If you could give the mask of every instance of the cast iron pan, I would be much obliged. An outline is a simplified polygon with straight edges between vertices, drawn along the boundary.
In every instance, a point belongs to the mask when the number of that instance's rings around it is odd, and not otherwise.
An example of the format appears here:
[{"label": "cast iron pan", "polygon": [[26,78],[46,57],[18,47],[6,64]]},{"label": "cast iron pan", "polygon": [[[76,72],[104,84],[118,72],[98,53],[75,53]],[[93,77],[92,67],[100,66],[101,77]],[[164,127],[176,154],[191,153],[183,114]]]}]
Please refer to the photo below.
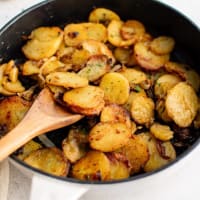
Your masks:
[{"label": "cast iron pan", "polygon": [[[23,12],[11,21],[0,30],[0,63],[6,62],[10,59],[14,59],[20,62],[24,57],[21,52],[21,46],[25,43],[21,36],[29,35],[32,30],[40,26],[48,26],[59,25],[62,27],[71,22],[80,22],[87,21],[88,15],[91,10],[96,7],[103,7],[108,8],[118,13],[122,20],[131,19],[137,19],[143,22],[147,29],[153,36],[160,35],[168,35],[174,37],[176,41],[176,46],[173,54],[172,55],[173,59],[187,64],[191,66],[196,70],[200,72],[200,56],[198,55],[200,51],[200,33],[199,28],[195,26],[192,22],[176,11],[169,7],[154,1],[148,0],[85,0],[87,1],[79,0],[52,0],[48,1],[45,1]],[[200,131],[195,131],[187,149],[178,156],[176,160],[163,168],[153,172],[137,175],[125,180],[106,182],[97,182],[94,184],[101,184],[116,183],[126,181],[130,181],[156,173],[160,172],[183,158],[195,148],[200,143]],[[66,181],[81,183],[90,183],[92,182],[81,181],[69,178],[56,177],[45,173],[35,169],[18,160],[12,154],[11,158],[16,162],[33,171],[44,174],[51,177]],[[60,141],[65,137],[66,129],[60,129],[62,130],[52,132],[47,134],[50,139],[58,146],[60,145]]]}]

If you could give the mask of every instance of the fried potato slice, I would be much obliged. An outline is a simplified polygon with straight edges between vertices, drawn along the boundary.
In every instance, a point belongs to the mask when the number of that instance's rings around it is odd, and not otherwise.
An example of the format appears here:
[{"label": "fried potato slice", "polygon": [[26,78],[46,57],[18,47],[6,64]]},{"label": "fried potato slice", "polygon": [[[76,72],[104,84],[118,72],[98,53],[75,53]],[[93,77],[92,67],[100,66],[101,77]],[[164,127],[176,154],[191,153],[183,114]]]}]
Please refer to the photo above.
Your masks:
[{"label": "fried potato slice", "polygon": [[132,117],[137,123],[142,124],[148,127],[153,123],[154,119],[154,107],[155,109],[154,101],[150,98],[146,97],[142,94],[140,93],[136,93],[134,98],[132,102],[131,111],[131,115]]},{"label": "fried potato slice", "polygon": [[128,80],[122,75],[116,72],[110,72],[103,76],[100,83],[100,88],[105,92],[105,96],[104,98],[106,102],[111,103],[123,104],[128,100],[129,92],[130,88]]},{"label": "fried potato slice", "polygon": [[165,100],[163,99],[158,99],[156,102],[156,110],[159,118],[163,120],[165,122],[171,122],[172,120],[169,116],[167,112],[165,104]]},{"label": "fried potato slice", "polygon": [[109,180],[110,174],[110,162],[106,155],[102,152],[98,151],[91,150],[93,151],[89,151],[85,156],[75,163],[72,167],[72,177],[75,178],[82,180],[87,180],[104,181]]},{"label": "fried potato slice", "polygon": [[169,89],[168,95],[167,95],[165,104],[167,111],[168,114],[178,126],[182,127],[186,127],[190,126],[196,115],[198,110],[198,98],[193,88],[185,82],[181,82],[177,84],[170,90]]},{"label": "fried potato slice", "polygon": [[12,97],[8,97],[0,101],[0,124],[6,126],[7,130],[8,131],[12,130],[21,120],[30,107],[31,106],[31,102],[25,100],[17,96],[10,96]]},{"label": "fried potato slice", "polygon": [[95,40],[101,42],[106,42],[107,40],[107,31],[104,25],[96,23],[92,23],[88,22],[88,23],[70,24],[66,25],[64,29],[64,36],[65,44],[69,46],[75,46],[79,45],[82,41],[89,39]]},{"label": "fried potato slice", "polygon": [[128,81],[131,89],[134,89],[137,84],[140,84],[147,80],[147,75],[143,72],[137,69],[131,68],[129,68],[123,67],[121,71],[119,73],[123,75]]},{"label": "fried potato slice", "polygon": [[133,135],[129,140],[127,144],[123,147],[120,149],[116,151],[119,152],[125,155],[125,156],[128,160],[130,162],[131,168],[131,175],[132,175],[141,171],[146,163],[148,161],[149,157],[148,147],[146,142],[143,137],[142,137],[139,135]]},{"label": "fried potato slice", "polygon": [[154,94],[159,98],[163,98],[167,95],[168,91],[178,83],[182,81],[181,78],[173,74],[165,74],[161,76],[157,79],[157,80],[154,87]]},{"label": "fried potato slice", "polygon": [[105,106],[102,111],[100,117],[100,121],[103,122],[120,122],[126,124],[126,125],[128,128],[132,128],[132,123],[131,121],[129,112],[124,108],[123,107],[116,104],[108,104],[110,105]]},{"label": "fried potato slice", "polygon": [[128,161],[125,156],[120,153],[116,152],[109,152],[111,153],[106,153],[106,155],[108,158],[110,162],[110,175],[109,180],[116,180],[125,179],[129,177],[130,175],[130,167]]},{"label": "fried potato slice", "polygon": [[22,50],[25,55],[28,59],[35,60],[39,60],[44,58],[48,58],[54,55],[60,46],[63,39],[63,31],[58,27],[39,27],[32,31],[30,36],[29,37],[30,40],[22,47]]},{"label": "fried potato slice", "polygon": [[164,36],[160,36],[156,38],[151,42],[150,47],[153,52],[159,55],[167,54],[171,53],[175,45],[175,41],[172,37]]},{"label": "fried potato slice", "polygon": [[121,34],[121,30],[124,23],[122,21],[118,20],[112,20],[109,24],[107,29],[108,33],[108,41],[113,45],[117,47],[124,47],[129,46],[133,44],[134,44],[135,40],[135,38],[128,39],[126,40],[122,38]]},{"label": "fried potato slice", "polygon": [[149,48],[149,43],[148,43],[139,42],[135,44],[134,49],[134,53],[137,61],[141,67],[146,69],[149,70],[157,70],[164,66],[167,61],[168,61],[170,57],[169,54],[159,55],[156,54],[152,52]]},{"label": "fried potato slice", "polygon": [[122,64],[126,64],[130,63],[130,61],[132,57],[133,52],[132,51],[130,48],[126,48],[118,47],[113,51],[115,52],[113,52],[116,59],[118,61]]},{"label": "fried potato slice", "polygon": [[58,86],[62,86],[66,88],[75,88],[84,87],[88,85],[88,80],[85,78],[81,77],[75,73],[71,72],[53,72],[46,76],[46,83],[52,85]]},{"label": "fried potato slice", "polygon": [[23,64],[22,71],[22,75],[26,76],[35,75],[33,74],[38,74],[40,70],[40,63],[36,61],[28,60]]},{"label": "fried potato slice", "polygon": [[154,137],[162,141],[167,141],[173,138],[173,136],[174,132],[171,130],[169,126],[160,124],[159,123],[155,123],[150,127],[150,131],[153,136],[154,134]]},{"label": "fried potato slice", "polygon": [[89,22],[100,23],[102,23],[106,25],[112,20],[120,20],[120,18],[116,13],[111,10],[104,8],[98,8],[94,9],[91,13],[90,11],[89,18]]},{"label": "fried potato slice", "polygon": [[74,127],[76,128],[71,128],[69,132],[67,137],[63,140],[62,145],[63,152],[67,159],[72,163],[74,163],[84,156],[86,153],[88,140],[88,136],[83,128],[79,127]]},{"label": "fried potato slice", "polygon": [[104,92],[101,88],[94,86],[87,86],[85,87],[73,89],[72,90],[65,93],[63,97],[63,99],[72,111],[82,114],[87,115],[96,115],[100,113],[104,106]]},{"label": "fried potato slice", "polygon": [[19,93],[25,91],[25,88],[19,80],[18,80],[14,82],[9,81],[7,76],[4,76],[2,81],[2,85],[5,89],[6,90],[13,93]]},{"label": "fried potato slice", "polygon": [[41,74],[45,76],[53,72],[59,70],[57,69],[63,68],[65,67],[64,63],[61,62],[57,59],[58,58],[54,56],[50,58],[44,62],[40,68],[40,70],[39,70]]},{"label": "fried potato slice", "polygon": [[122,147],[127,144],[132,134],[130,128],[127,127],[124,123],[118,122],[112,123],[114,122],[101,122],[99,123],[93,127],[89,134],[89,139],[90,145],[93,149],[98,150],[105,152],[109,152],[114,151]]},{"label": "fried potato slice", "polygon": [[121,30],[121,35],[124,40],[127,40],[135,38],[135,41],[138,39],[136,38],[144,34],[145,32],[145,28],[144,26],[140,21],[136,20],[128,20],[122,25]]},{"label": "fried potato slice", "polygon": [[66,176],[68,173],[70,164],[69,163],[64,157],[62,151],[61,151],[57,148],[43,148],[35,151],[28,155],[24,160],[24,162],[30,165],[35,168],[39,169],[47,173],[49,173],[58,176]]},{"label": "fried potato slice", "polygon": [[108,64],[108,60],[107,56],[103,55],[93,55],[95,56],[91,56],[88,60],[85,67],[78,72],[78,75],[87,79],[92,82],[93,81],[95,81],[102,77],[104,74],[110,71],[110,65]]},{"label": "fried potato slice", "polygon": [[24,145],[21,149],[19,155],[18,153],[17,158],[21,159],[19,160],[24,160],[25,156],[26,157],[33,152],[43,147],[42,146],[42,145],[38,143],[33,140],[30,141]]},{"label": "fried potato slice", "polygon": [[90,54],[91,55],[105,55],[107,56],[109,60],[109,64],[112,66],[114,65],[115,61],[115,57],[114,57],[112,52],[104,43],[93,40],[86,40],[82,42],[81,45],[84,50],[87,50]]},{"label": "fried potato slice", "polygon": [[163,142],[158,142],[151,134],[147,133],[142,133],[141,136],[142,137],[146,140],[150,157],[144,167],[144,171],[147,172],[153,171],[159,169],[164,166],[168,164],[173,161],[176,157],[176,153],[174,148],[170,142],[169,141]]}]

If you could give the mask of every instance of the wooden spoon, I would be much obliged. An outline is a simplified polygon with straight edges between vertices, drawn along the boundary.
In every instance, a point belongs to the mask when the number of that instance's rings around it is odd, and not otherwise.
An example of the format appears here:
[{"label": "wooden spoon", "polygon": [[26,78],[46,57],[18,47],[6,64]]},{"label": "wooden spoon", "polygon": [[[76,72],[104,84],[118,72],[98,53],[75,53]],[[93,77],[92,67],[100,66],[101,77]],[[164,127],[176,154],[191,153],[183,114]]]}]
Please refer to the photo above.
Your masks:
[{"label": "wooden spoon", "polygon": [[76,114],[72,114],[68,112],[61,107],[56,104],[51,93],[48,88],[44,88],[40,93],[27,113],[20,123],[12,130],[3,137],[0,141],[0,161],[1,161],[15,151],[20,147],[35,137],[40,135],[46,132],[60,128],[74,123],[81,119],[83,116]]}]

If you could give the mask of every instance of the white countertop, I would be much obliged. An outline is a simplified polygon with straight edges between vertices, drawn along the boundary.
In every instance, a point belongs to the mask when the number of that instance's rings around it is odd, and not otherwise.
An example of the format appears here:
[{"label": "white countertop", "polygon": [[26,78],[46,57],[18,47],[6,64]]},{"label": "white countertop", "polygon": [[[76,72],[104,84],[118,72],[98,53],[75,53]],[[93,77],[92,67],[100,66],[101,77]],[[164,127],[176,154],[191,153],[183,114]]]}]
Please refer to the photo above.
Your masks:
[{"label": "white countertop", "polygon": [[[184,166],[185,166],[177,175],[173,180],[167,181],[163,180],[163,185],[161,185],[162,188],[165,187],[166,189],[163,194],[163,189],[160,188],[157,189],[158,194],[155,196],[158,197],[153,200],[161,200],[159,199],[165,200],[169,199],[167,194],[168,190],[168,187],[175,187],[173,197],[169,200],[196,200],[200,199],[200,188],[199,190],[200,182],[200,169],[199,171],[200,165],[200,144],[199,147],[194,150],[187,158],[187,161]],[[23,175],[23,174],[12,166],[10,166],[10,172],[9,185],[8,196],[7,200],[29,200],[29,194],[31,187],[31,180]],[[0,28],[13,17],[20,12],[25,9],[41,1],[42,0],[0,0]],[[200,1],[196,0],[161,0],[161,1],[174,7],[183,13],[190,18],[200,26],[200,16],[199,12],[200,6]],[[3,183],[0,183],[0,188],[2,184],[3,186]],[[152,199],[154,197],[146,197]],[[190,37],[186,35],[185,37]],[[6,185],[6,181],[4,182]]]}]

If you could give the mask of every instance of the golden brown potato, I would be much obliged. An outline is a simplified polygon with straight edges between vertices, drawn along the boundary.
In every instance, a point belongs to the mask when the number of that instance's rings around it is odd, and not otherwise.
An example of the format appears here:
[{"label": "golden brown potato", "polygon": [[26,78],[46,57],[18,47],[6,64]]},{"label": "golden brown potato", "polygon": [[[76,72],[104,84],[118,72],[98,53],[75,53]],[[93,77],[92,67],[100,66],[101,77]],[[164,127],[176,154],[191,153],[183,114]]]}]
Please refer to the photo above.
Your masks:
[{"label": "golden brown potato", "polygon": [[125,156],[128,160],[130,162],[131,168],[131,175],[132,175],[141,171],[143,168],[146,162],[148,161],[149,157],[148,147],[145,139],[139,135],[133,135],[129,140],[129,141],[125,146],[118,150],[116,151],[125,155]]},{"label": "golden brown potato", "polygon": [[146,97],[140,93],[136,93],[134,98],[132,102],[131,111],[131,115],[134,120],[138,123],[141,124],[143,124],[148,127],[153,123],[154,119],[154,107],[155,109],[154,101],[150,98]]},{"label": "golden brown potato", "polygon": [[67,88],[75,88],[84,87],[88,85],[88,80],[86,78],[82,77],[75,73],[71,72],[53,72],[46,76],[46,83],[51,85],[60,86]]},{"label": "golden brown potato", "polygon": [[155,123],[150,127],[150,131],[153,136],[154,134],[154,137],[162,141],[167,141],[173,138],[173,136],[174,132],[171,130],[169,126],[160,124],[159,123]]},{"label": "golden brown potato", "polygon": [[25,76],[34,75],[34,74],[38,74],[40,69],[40,63],[36,61],[29,60],[27,61],[23,64],[22,70],[22,74]]},{"label": "golden brown potato", "polygon": [[41,59],[50,57],[54,55],[58,49],[63,39],[63,31],[58,27],[39,27],[32,31],[30,36],[29,37],[30,40],[22,47],[22,50],[26,57],[31,60],[39,60]]},{"label": "golden brown potato", "polygon": [[43,147],[38,143],[33,140],[32,140],[30,141],[24,145],[21,149],[19,155],[18,153],[17,158],[20,158],[18,159],[22,160],[30,154],[35,151]]},{"label": "golden brown potato", "polygon": [[134,46],[134,50],[135,56],[137,61],[141,67],[146,69],[149,70],[157,70],[164,66],[165,64],[169,59],[169,54],[159,55],[156,54],[152,52],[149,48],[149,43],[145,43],[139,42]]},{"label": "golden brown potato", "polygon": [[95,8],[91,13],[90,11],[89,18],[89,22],[100,23],[102,23],[106,25],[112,20],[120,20],[120,18],[116,13],[111,10],[104,8]]},{"label": "golden brown potato", "polygon": [[87,22],[89,23],[70,24],[66,25],[64,29],[64,36],[65,44],[69,46],[75,46],[79,45],[82,41],[89,39],[95,40],[101,42],[106,42],[107,38],[107,32],[106,27],[101,24],[95,23],[91,23]]},{"label": "golden brown potato", "polygon": [[63,97],[63,99],[72,111],[82,114],[87,115],[96,115],[100,113],[104,106],[104,92],[101,88],[94,86],[85,86],[87,87],[72,89],[72,90],[65,93]]},{"label": "golden brown potato", "polygon": [[189,69],[186,73],[186,82],[192,86],[196,92],[198,92],[200,88],[200,78],[199,74],[195,71],[190,69],[190,71]]},{"label": "golden brown potato", "polygon": [[124,23],[122,21],[118,20],[112,20],[109,24],[107,29],[108,33],[108,41],[113,45],[117,47],[124,47],[132,45],[135,41],[135,38],[128,39],[126,40],[122,38],[121,33],[121,29]]},{"label": "golden brown potato", "polygon": [[72,163],[74,163],[84,156],[86,154],[88,139],[88,135],[86,134],[84,129],[79,127],[77,127],[70,129],[70,130],[67,137],[63,140],[62,145],[63,152],[67,159]]},{"label": "golden brown potato", "polygon": [[123,39],[128,40],[134,38],[136,42],[138,36],[139,37],[145,33],[145,29],[144,25],[140,22],[136,20],[129,20],[127,21],[122,25],[121,30],[121,35]]},{"label": "golden brown potato", "polygon": [[78,75],[82,77],[87,78],[90,82],[95,81],[99,79],[101,77],[106,73],[110,71],[110,65],[108,64],[108,60],[107,56],[103,55],[93,55],[95,56],[91,56],[88,60],[85,67],[78,72]]},{"label": "golden brown potato", "polygon": [[94,149],[99,150],[105,152],[109,152],[114,151],[122,147],[127,144],[132,134],[131,135],[131,130],[123,123],[118,122],[112,123],[114,122],[101,122],[99,123],[93,127],[89,134],[89,138],[90,146]]},{"label": "golden brown potato", "polygon": [[198,98],[193,88],[185,82],[181,82],[177,84],[170,90],[169,89],[168,95],[167,95],[165,104],[167,111],[168,114],[178,126],[182,127],[186,127],[190,126],[190,125],[194,119],[197,113],[198,107]]},{"label": "golden brown potato", "polygon": [[132,128],[132,125],[129,112],[127,112],[127,110],[121,106],[120,106],[116,104],[108,104],[110,105],[105,106],[102,111],[100,117],[100,121],[103,122],[120,122],[126,124],[128,128]]},{"label": "golden brown potato", "polygon": [[107,56],[109,60],[109,64],[112,66],[113,66],[115,62],[115,58],[112,53],[112,52],[104,43],[93,40],[84,40],[81,44],[81,45],[83,49],[88,51],[90,54],[91,55],[105,55]]},{"label": "golden brown potato", "polygon": [[147,77],[145,73],[139,70],[132,68],[126,68],[124,67],[119,73],[123,75],[129,82],[130,88],[133,89],[134,89],[137,84],[140,84],[147,80]]},{"label": "golden brown potato", "polygon": [[56,148],[42,148],[44,149],[39,149],[35,151],[34,151],[30,154],[24,159],[24,162],[30,165],[35,168],[39,169],[47,173],[49,173],[58,176],[66,176],[68,173],[70,164],[69,163],[64,157],[62,151]]},{"label": "golden brown potato", "polygon": [[124,104],[128,99],[130,87],[129,86],[128,80],[122,75],[116,72],[110,72],[103,76],[100,83],[100,88],[105,92],[105,96],[104,98],[106,102],[111,103]]},{"label": "golden brown potato", "polygon": [[169,116],[166,109],[165,104],[165,100],[161,99],[160,99],[156,101],[156,110],[159,118],[163,120],[165,122],[171,122],[172,120]]},{"label": "golden brown potato", "polygon": [[75,178],[82,180],[89,180],[104,181],[109,180],[110,174],[110,162],[106,155],[102,152],[98,151],[89,151],[85,156],[75,163],[72,167],[72,177]]},{"label": "golden brown potato", "polygon": [[109,180],[116,180],[125,179],[129,177],[130,175],[130,167],[128,163],[127,163],[128,161],[125,156],[119,153],[115,152],[110,152],[112,153],[106,153],[106,155],[108,158],[110,162],[110,173]]},{"label": "golden brown potato", "polygon": [[6,126],[8,131],[12,130],[21,120],[30,107],[31,106],[31,102],[25,100],[17,96],[10,96],[12,97],[8,97],[0,101],[0,124]]},{"label": "golden brown potato", "polygon": [[54,56],[45,61],[43,65],[41,66],[39,71],[40,71],[41,74],[45,76],[51,73],[56,71],[60,68],[63,68],[65,66],[64,63],[60,62],[57,58],[57,57]]},{"label": "golden brown potato", "polygon": [[144,167],[144,171],[147,172],[153,171],[159,169],[172,161],[176,158],[176,154],[175,150],[172,145],[169,141],[165,142],[160,142],[156,141],[154,137],[151,134],[147,133],[142,133],[141,136],[142,137],[146,140],[148,147],[148,149],[150,156],[149,160],[147,162]]},{"label": "golden brown potato", "polygon": [[150,47],[153,52],[159,55],[167,54],[171,53],[171,52],[173,49],[175,45],[175,40],[171,37],[164,36],[160,36],[156,38],[151,42]]},{"label": "golden brown potato", "polygon": [[132,55],[133,53],[131,49],[129,48],[118,47],[113,51],[115,52],[113,52],[116,59],[118,61],[122,64],[127,64],[129,66],[136,64],[135,63],[133,60],[133,55]]},{"label": "golden brown potato", "polygon": [[157,80],[154,87],[154,91],[155,95],[159,98],[163,98],[167,95],[168,91],[178,83],[182,81],[181,80],[178,76],[171,74],[165,74],[161,76],[157,79]]},{"label": "golden brown potato", "polygon": [[14,82],[9,81],[7,76],[4,76],[2,81],[2,85],[5,89],[6,90],[13,93],[19,93],[25,91],[25,89],[21,82],[18,80]]}]

